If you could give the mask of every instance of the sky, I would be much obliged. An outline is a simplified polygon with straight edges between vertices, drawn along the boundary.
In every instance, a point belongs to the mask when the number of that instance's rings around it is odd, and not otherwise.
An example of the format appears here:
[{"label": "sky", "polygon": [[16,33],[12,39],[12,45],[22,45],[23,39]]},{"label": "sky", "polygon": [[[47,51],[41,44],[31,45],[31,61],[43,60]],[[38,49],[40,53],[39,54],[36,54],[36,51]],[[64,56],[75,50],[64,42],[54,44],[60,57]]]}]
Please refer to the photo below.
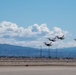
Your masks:
[{"label": "sky", "polygon": [[76,46],[76,44],[74,40],[72,39],[76,38],[76,31],[75,33],[76,29],[76,0],[0,0],[0,43],[4,43],[18,45],[22,46],[39,47],[41,45],[45,47],[46,46],[42,45],[44,41],[48,42],[47,38],[50,37],[50,38],[55,36],[56,35],[63,36],[61,35],[65,34],[65,38],[67,38],[63,41],[58,40],[56,43],[55,42],[53,48],[56,47],[71,47]]}]

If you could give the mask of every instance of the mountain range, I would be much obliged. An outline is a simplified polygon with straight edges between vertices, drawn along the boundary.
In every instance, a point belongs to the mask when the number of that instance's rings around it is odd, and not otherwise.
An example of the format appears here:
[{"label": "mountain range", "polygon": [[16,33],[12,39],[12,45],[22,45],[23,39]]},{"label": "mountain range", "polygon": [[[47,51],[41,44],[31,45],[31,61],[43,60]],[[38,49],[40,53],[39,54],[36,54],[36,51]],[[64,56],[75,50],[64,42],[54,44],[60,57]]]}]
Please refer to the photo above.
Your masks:
[{"label": "mountain range", "polygon": [[[0,56],[19,56],[32,57],[42,57],[40,56],[44,57],[48,57],[49,51],[49,49],[42,49],[27,47],[18,46],[6,44],[0,44]],[[72,47],[70,48],[64,48],[54,49],[50,49],[50,57],[68,57],[69,59],[69,57],[73,58],[71,57],[75,58],[76,56],[76,47]]]}]

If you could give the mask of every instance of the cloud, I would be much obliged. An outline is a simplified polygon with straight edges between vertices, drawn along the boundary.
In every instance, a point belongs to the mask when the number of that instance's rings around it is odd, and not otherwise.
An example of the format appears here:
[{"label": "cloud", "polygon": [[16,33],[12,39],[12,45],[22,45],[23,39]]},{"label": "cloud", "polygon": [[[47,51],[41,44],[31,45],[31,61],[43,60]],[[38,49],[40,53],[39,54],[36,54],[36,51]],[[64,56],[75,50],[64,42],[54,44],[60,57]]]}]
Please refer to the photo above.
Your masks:
[{"label": "cloud", "polygon": [[60,28],[56,27],[53,28],[55,35],[61,36],[64,35],[66,36],[68,33],[68,31],[65,31]]},{"label": "cloud", "polygon": [[[52,30],[50,30],[47,26],[47,24],[40,24],[42,25],[35,24],[32,26],[28,26],[27,28],[21,27],[20,27],[14,23],[5,21],[4,21],[0,23],[0,43],[12,44],[17,45],[23,46],[36,47],[40,47],[38,46],[43,45],[44,46],[43,42],[48,40],[46,39],[49,37],[55,37],[56,35],[60,36],[65,35],[65,36],[70,33],[67,31],[65,31],[60,28],[55,26],[55,28],[54,26]],[[60,46],[58,45],[64,45],[62,44],[64,43],[60,44],[60,42],[58,42],[54,44],[59,46],[58,47]]]},{"label": "cloud", "polygon": [[34,24],[33,26],[29,26],[28,28],[19,27],[14,23],[3,21],[4,22],[0,23],[0,32],[1,30],[0,35],[1,33],[0,37],[4,37],[13,38],[11,37],[16,38],[16,37],[23,38],[27,38],[28,37],[29,38],[30,36],[30,40],[33,36],[33,38],[36,37],[36,38],[40,36],[41,38],[41,36],[45,36],[45,35],[50,33],[51,32],[48,28],[46,24],[43,24],[39,26],[38,24]]}]

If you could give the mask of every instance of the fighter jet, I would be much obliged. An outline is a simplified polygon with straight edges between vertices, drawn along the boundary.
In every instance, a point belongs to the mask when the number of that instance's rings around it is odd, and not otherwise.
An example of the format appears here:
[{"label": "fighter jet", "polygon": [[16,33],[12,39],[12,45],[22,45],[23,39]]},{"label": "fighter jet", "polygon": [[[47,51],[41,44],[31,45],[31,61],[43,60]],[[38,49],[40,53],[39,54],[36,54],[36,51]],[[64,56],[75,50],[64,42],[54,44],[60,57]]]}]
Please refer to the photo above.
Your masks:
[{"label": "fighter jet", "polygon": [[76,39],[74,39],[75,40],[76,42]]},{"label": "fighter jet", "polygon": [[48,43],[44,42],[45,45],[48,46],[52,46],[52,42]]},{"label": "fighter jet", "polygon": [[49,41],[55,42],[56,41],[56,37],[54,38],[50,39],[52,38],[46,38],[49,39]]},{"label": "fighter jet", "polygon": [[60,37],[59,36],[55,36],[59,39],[62,40],[64,40],[64,35]]}]

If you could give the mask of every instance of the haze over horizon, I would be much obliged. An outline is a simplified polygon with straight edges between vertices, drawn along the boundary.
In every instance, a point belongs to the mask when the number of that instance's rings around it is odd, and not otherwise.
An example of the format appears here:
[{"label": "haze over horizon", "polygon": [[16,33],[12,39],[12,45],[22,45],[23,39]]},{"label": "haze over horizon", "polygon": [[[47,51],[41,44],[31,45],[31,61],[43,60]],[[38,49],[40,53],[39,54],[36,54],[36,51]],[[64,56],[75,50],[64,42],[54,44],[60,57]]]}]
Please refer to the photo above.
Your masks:
[{"label": "haze over horizon", "polygon": [[1,9],[0,14],[0,43],[5,44],[9,44],[23,46],[33,47],[37,47],[37,48],[41,46],[46,47],[43,43],[44,42],[49,42],[47,38],[49,37],[52,38],[56,36],[57,35],[61,36],[64,35],[65,35],[65,39],[63,41],[59,40],[58,40],[54,43],[53,44],[52,48],[56,48],[71,47],[76,47],[76,42],[74,40],[76,37],[76,31],[75,33],[76,29],[75,30],[76,26],[76,0],[63,0],[65,1],[61,0],[21,0],[17,1],[19,0],[15,0],[9,1],[11,0],[4,1],[6,0],[0,0],[0,11]]}]

